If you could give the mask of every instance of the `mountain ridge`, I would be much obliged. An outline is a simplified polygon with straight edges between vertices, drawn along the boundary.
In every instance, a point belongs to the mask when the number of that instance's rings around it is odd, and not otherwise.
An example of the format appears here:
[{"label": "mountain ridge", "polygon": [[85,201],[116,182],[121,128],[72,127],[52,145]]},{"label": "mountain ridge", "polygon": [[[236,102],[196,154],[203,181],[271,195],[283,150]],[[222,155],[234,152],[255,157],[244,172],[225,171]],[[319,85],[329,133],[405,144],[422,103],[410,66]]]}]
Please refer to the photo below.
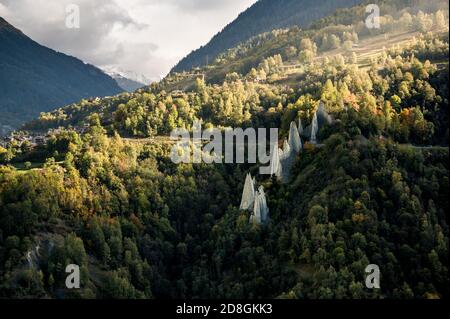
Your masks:
[{"label": "mountain ridge", "polygon": [[97,67],[86,63],[76,58],[46,47],[38,43],[10,24],[4,19],[0,17],[0,112],[1,116],[0,127],[9,126],[17,127],[24,122],[37,116],[41,112],[48,111],[81,100],[82,98],[113,95],[123,91],[114,80]]},{"label": "mountain ridge", "polygon": [[[194,67],[201,67],[217,57],[221,53],[247,40],[256,35],[276,29],[289,27],[297,25],[301,27],[306,27],[315,20],[330,14],[339,8],[347,7],[362,3],[364,0],[326,0],[319,2],[312,0],[260,0],[243,12],[232,22],[226,26],[223,30],[218,33],[205,45],[193,51],[179,62],[171,71],[174,72],[186,71]],[[296,14],[292,14],[293,11],[298,10],[304,5],[305,9]]]},{"label": "mountain ridge", "polygon": [[111,77],[117,82],[119,86],[128,92],[134,92],[134,91],[150,84],[152,81],[145,76],[146,75],[136,73],[132,71],[127,71],[120,68],[108,67],[103,67],[102,69],[105,73]]}]

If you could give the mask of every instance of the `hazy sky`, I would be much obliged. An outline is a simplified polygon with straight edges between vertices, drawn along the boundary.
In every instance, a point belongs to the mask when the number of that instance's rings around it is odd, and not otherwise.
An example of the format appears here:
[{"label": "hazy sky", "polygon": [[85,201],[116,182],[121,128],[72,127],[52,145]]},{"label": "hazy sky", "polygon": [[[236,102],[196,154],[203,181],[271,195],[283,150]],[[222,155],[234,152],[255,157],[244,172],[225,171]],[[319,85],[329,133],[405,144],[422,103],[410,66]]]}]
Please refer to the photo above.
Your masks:
[{"label": "hazy sky", "polygon": [[[210,38],[227,24],[236,18],[238,14],[253,4],[257,0],[0,0],[0,15],[37,42],[61,52],[75,56],[85,61],[101,67],[110,66],[143,74],[149,78],[156,79],[166,74],[175,63],[194,49],[208,42]],[[80,9],[80,29],[70,29],[66,27],[66,7],[70,4],[77,4]]]}]

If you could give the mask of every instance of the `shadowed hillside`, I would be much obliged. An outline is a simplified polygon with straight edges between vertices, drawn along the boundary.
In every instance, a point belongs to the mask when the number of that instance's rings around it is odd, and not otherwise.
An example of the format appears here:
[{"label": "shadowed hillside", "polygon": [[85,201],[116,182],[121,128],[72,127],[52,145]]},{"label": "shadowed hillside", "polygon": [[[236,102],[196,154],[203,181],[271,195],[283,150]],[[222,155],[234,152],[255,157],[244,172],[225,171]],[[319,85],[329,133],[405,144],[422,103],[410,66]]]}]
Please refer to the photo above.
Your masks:
[{"label": "shadowed hillside", "polygon": [[123,91],[113,79],[94,66],[85,63],[75,58],[55,51],[40,45],[12,26],[0,17],[0,128],[6,125],[16,127],[27,120],[34,118],[41,112],[46,111],[78,101],[83,98],[95,96],[103,96],[114,95]]},{"label": "shadowed hillside", "polygon": [[206,45],[193,52],[179,62],[172,70],[177,72],[188,70],[193,67],[202,66],[206,64],[208,60],[212,61],[222,52],[258,34],[276,29],[294,26],[306,27],[312,22],[333,12],[338,8],[349,7],[364,1],[361,0],[324,0],[320,1],[308,0],[260,0],[243,13],[234,21],[227,26],[219,33]]}]

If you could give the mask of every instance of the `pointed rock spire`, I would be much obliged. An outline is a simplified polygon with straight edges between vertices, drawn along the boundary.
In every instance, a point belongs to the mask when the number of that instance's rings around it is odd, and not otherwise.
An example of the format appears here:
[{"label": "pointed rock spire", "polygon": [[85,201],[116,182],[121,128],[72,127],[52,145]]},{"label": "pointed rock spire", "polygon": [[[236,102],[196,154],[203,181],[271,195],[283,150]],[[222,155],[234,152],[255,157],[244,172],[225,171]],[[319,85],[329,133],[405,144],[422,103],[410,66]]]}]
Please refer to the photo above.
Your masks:
[{"label": "pointed rock spire", "polygon": [[285,153],[284,153],[283,149],[280,148],[278,149],[279,167],[275,175],[277,178],[281,178],[283,173],[284,168],[283,167],[283,162],[285,157]]},{"label": "pointed rock spire", "polygon": [[289,143],[290,149],[296,153],[296,154],[300,152],[302,148],[300,136],[298,129],[295,123],[296,122],[291,122],[289,134]]},{"label": "pointed rock spire", "polygon": [[277,144],[276,143],[273,147],[272,151],[271,164],[270,162],[271,167],[270,171],[271,175],[276,175],[274,176],[280,177],[281,175],[281,170],[282,170],[280,158],[280,151]]},{"label": "pointed rock spire", "polygon": [[304,130],[301,118],[299,118],[298,127],[298,131],[300,135],[302,135],[304,131]]},{"label": "pointed rock spire", "polygon": [[317,112],[316,112],[318,117],[318,121],[320,125],[321,126],[325,124],[332,124],[333,120],[332,118],[326,110],[325,108],[325,104],[321,101],[318,108]]},{"label": "pointed rock spire", "polygon": [[317,135],[319,127],[318,128],[318,123],[317,112],[315,112],[314,115],[311,126],[311,138],[310,142],[313,144],[316,144],[317,142]]},{"label": "pointed rock spire", "polygon": [[255,198],[252,215],[250,217],[250,222],[254,223],[255,224],[262,224],[266,223],[269,219],[269,210],[267,204],[264,188],[261,185],[257,191],[256,190]]},{"label": "pointed rock spire", "polygon": [[262,224],[266,223],[269,219],[269,210],[264,189],[261,185],[257,191],[255,188],[256,182],[254,178],[252,178],[251,174],[247,174],[244,187],[240,208],[242,210],[247,210],[252,212],[250,218],[250,222],[256,224]]},{"label": "pointed rock spire", "polygon": [[259,194],[257,193],[254,203],[253,212],[251,216],[250,217],[250,222],[254,223],[255,224],[261,224],[262,222],[260,206]]},{"label": "pointed rock spire", "polygon": [[290,145],[287,140],[284,140],[283,149],[283,154],[280,159],[281,160],[285,160],[290,157],[291,153],[292,150]]},{"label": "pointed rock spire", "polygon": [[284,143],[283,150],[283,154],[281,158],[281,162],[282,170],[280,175],[280,179],[281,179],[283,183],[288,181],[290,177],[290,172],[293,164],[295,160],[296,153],[291,147],[287,140],[285,140]]},{"label": "pointed rock spire", "polygon": [[258,192],[258,199],[260,203],[259,205],[261,218],[262,223],[266,223],[268,221],[269,217],[269,209],[267,203],[266,197],[263,186],[260,186]]},{"label": "pointed rock spire", "polygon": [[252,178],[251,174],[247,174],[245,182],[241,201],[240,208],[242,210],[248,210],[252,209],[252,206],[255,200],[255,180],[253,179]]}]

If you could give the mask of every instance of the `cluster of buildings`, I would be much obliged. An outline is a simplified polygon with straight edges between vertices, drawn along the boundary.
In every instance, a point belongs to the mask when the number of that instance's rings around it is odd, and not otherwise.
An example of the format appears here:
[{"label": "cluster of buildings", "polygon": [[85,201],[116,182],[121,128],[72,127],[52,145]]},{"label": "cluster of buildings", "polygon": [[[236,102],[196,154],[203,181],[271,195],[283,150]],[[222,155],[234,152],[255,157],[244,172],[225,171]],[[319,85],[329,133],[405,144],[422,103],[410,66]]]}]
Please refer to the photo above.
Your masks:
[{"label": "cluster of buildings", "polygon": [[[9,144],[14,144],[20,146],[27,141],[31,146],[31,147],[35,147],[46,144],[50,137],[59,133],[62,129],[59,128],[55,129],[51,129],[46,133],[40,133],[24,131],[14,131],[7,136],[3,137],[0,136],[0,147],[7,148]],[[77,126],[71,129],[79,134],[85,134],[88,130],[90,126],[89,124],[85,124],[82,126]]]},{"label": "cluster of buildings", "polygon": [[26,142],[30,143],[31,146],[36,146],[45,144],[49,136],[45,135],[33,134],[30,135],[26,134],[12,134],[8,136],[0,138],[0,144],[3,148],[7,148],[8,145],[14,143],[17,145],[21,146],[22,144]]}]

